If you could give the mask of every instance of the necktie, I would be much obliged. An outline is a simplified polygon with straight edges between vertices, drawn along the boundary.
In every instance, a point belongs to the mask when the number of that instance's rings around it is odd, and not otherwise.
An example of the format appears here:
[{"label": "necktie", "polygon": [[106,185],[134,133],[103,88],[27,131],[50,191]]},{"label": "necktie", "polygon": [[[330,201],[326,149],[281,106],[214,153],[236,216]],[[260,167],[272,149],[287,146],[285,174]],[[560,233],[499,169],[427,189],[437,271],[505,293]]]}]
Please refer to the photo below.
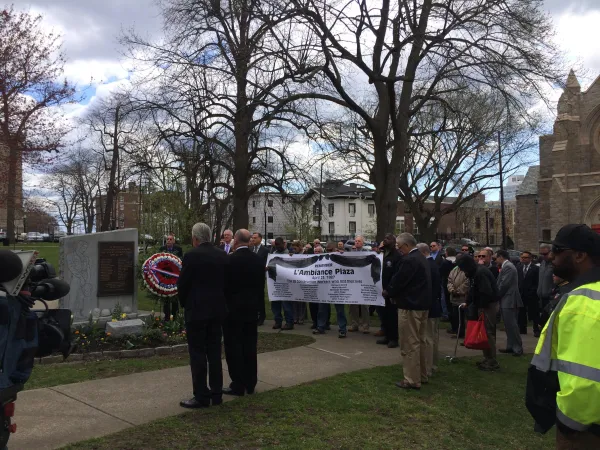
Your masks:
[{"label": "necktie", "polygon": [[528,269],[528,266],[524,266],[523,274],[525,277]]},{"label": "necktie", "polygon": [[226,253],[229,253],[229,245],[227,244],[226,243],[225,248]]},{"label": "necktie", "polygon": [[258,251],[259,247],[255,246],[254,251],[254,253],[258,253]]}]

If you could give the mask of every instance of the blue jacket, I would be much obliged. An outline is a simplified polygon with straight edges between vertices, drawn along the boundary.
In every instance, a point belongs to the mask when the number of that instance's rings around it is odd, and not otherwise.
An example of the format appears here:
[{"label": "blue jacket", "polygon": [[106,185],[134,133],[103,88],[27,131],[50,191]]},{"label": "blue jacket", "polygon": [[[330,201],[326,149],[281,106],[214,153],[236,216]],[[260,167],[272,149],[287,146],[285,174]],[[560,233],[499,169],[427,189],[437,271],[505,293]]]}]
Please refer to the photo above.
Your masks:
[{"label": "blue jacket", "polygon": [[21,384],[26,382],[31,374],[38,341],[37,316],[31,312],[25,317],[21,317],[21,304],[18,299],[0,292],[0,389],[8,388],[14,384]]}]

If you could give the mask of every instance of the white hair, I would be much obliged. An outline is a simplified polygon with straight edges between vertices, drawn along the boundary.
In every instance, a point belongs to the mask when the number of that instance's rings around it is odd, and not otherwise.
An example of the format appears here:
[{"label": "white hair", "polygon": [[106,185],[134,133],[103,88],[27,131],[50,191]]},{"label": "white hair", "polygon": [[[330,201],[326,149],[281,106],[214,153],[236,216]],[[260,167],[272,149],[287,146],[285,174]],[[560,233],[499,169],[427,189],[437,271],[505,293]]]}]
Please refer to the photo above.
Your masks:
[{"label": "white hair", "polygon": [[430,250],[429,246],[425,243],[418,243],[417,245],[417,249],[425,256],[429,256],[430,254]]},{"label": "white hair", "polygon": [[417,242],[413,235],[409,233],[401,233],[397,238],[397,242],[400,247],[403,243],[413,248],[417,246]]},{"label": "white hair", "polygon": [[211,235],[212,233],[210,228],[207,224],[203,223],[196,223],[192,229],[192,236],[196,238],[199,243],[211,242]]}]

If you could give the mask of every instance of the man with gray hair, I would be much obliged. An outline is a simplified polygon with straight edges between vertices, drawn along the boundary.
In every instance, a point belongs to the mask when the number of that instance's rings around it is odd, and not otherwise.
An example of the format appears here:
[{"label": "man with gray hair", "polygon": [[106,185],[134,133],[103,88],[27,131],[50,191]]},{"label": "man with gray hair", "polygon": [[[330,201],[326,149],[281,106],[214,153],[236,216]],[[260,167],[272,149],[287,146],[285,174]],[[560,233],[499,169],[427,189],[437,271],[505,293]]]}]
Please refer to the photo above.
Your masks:
[{"label": "man with gray hair", "polygon": [[537,295],[541,303],[541,308],[544,308],[550,301],[554,287],[553,274],[553,267],[549,256],[551,252],[551,245],[546,243],[542,243],[539,248],[539,259],[541,260],[539,272]]},{"label": "man with gray hair", "polygon": [[228,254],[232,252],[233,250],[233,233],[231,230],[227,229],[223,232],[223,244],[219,247],[223,250]]},{"label": "man with gray hair", "polygon": [[[179,403],[186,408],[203,408],[222,404],[223,381],[221,354],[222,324],[227,312],[225,292],[226,275],[229,258],[225,252],[211,245],[211,228],[203,223],[196,223],[192,229],[192,241],[194,248],[185,254],[182,263],[182,269],[177,283],[179,300],[184,311],[185,322],[193,384],[193,398]],[[207,371],[208,373],[210,390],[207,385]]]},{"label": "man with gray hair", "polygon": [[387,290],[383,292],[384,297],[389,296],[399,309],[399,334],[401,353],[403,361],[403,369],[404,377],[402,381],[396,383],[396,386],[405,389],[420,389],[422,383],[428,383],[426,352],[426,327],[432,295],[432,283],[429,265],[425,257],[416,247],[417,243],[414,237],[408,233],[402,233],[397,238],[397,247],[403,256],[394,275],[389,284]]}]

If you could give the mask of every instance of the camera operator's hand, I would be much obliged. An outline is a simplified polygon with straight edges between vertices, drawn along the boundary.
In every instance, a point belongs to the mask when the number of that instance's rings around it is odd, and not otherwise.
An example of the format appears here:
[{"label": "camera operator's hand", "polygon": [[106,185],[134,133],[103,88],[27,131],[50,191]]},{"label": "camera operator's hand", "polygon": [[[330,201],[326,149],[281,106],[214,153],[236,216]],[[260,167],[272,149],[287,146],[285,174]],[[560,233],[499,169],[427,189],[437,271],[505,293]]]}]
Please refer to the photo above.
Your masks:
[{"label": "camera operator's hand", "polygon": [[16,297],[22,305],[24,310],[25,308],[27,311],[33,307],[35,303],[35,299],[31,298],[31,293],[27,291],[20,291],[19,295]]}]

